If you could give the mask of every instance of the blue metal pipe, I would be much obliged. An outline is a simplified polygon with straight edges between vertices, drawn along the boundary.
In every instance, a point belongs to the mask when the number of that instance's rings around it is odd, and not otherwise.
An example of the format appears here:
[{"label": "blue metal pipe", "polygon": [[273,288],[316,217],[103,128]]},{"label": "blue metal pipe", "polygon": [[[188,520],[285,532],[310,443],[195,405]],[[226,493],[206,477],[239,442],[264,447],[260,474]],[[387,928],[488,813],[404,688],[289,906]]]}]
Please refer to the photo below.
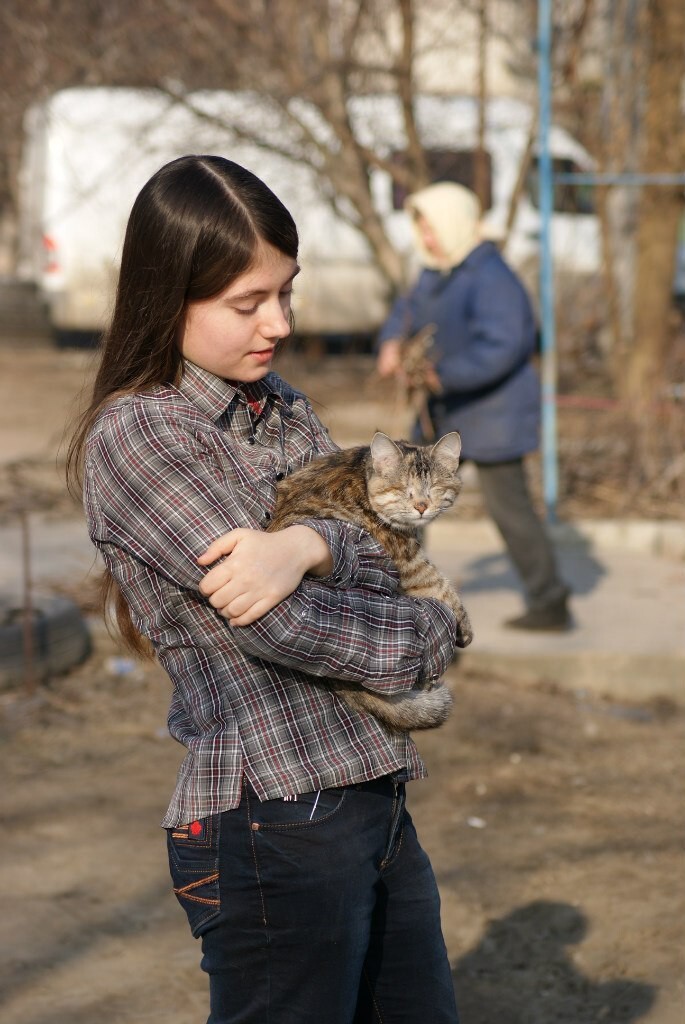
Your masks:
[{"label": "blue metal pipe", "polygon": [[551,0],[538,0],[538,70],[539,116],[538,152],[539,172],[539,206],[541,218],[540,246],[540,288],[542,355],[542,444],[544,500],[548,522],[555,523],[558,495],[557,435],[556,416],[556,390],[557,384],[554,291],[551,234],[553,203],[553,177],[550,144],[552,82],[551,77],[551,44],[552,22]]},{"label": "blue metal pipe", "polygon": [[685,185],[685,174],[666,174],[618,173],[558,172],[554,174],[554,182],[573,184],[641,186],[646,185]]}]

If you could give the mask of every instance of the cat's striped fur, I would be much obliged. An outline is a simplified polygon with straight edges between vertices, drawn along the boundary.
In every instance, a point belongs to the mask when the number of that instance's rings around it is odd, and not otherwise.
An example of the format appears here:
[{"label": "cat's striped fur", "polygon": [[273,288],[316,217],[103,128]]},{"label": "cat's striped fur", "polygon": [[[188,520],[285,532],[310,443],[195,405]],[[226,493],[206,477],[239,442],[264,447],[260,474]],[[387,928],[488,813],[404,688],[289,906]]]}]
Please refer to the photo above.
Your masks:
[{"label": "cat's striped fur", "polygon": [[[364,528],[381,544],[399,571],[401,590],[410,596],[439,599],[451,607],[457,619],[457,646],[464,647],[471,643],[472,633],[467,614],[454,587],[423,554],[419,538],[420,529],[454,504],[461,485],[457,473],[461,443],[457,432],[446,435],[433,445],[417,446],[391,439],[379,432],[374,437],[370,446],[345,449],[317,459],[284,479],[279,485],[276,509],[268,529],[281,529],[310,517],[345,520]],[[374,715],[392,729],[405,730],[432,728],[443,723],[449,714],[452,702],[450,693],[443,683],[413,689],[407,693],[385,697],[360,687],[329,680],[326,684],[334,687],[339,696],[354,708]]]}]

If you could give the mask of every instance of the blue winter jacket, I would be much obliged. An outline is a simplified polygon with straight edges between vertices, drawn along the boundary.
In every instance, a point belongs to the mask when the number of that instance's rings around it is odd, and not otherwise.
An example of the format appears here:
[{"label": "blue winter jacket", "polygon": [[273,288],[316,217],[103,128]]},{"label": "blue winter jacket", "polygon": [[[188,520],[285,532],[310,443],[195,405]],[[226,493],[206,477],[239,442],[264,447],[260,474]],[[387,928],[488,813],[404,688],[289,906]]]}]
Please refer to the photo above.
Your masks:
[{"label": "blue winter jacket", "polygon": [[443,393],[430,400],[430,410],[438,436],[455,429],[462,435],[462,458],[489,463],[514,459],[536,449],[539,443],[540,385],[532,360],[536,344],[536,326],[530,300],[521,282],[501,257],[494,243],[482,242],[458,266],[447,272],[424,269],[408,294],[397,300],[380,332],[379,341],[407,337],[428,324],[436,324],[434,358]]}]

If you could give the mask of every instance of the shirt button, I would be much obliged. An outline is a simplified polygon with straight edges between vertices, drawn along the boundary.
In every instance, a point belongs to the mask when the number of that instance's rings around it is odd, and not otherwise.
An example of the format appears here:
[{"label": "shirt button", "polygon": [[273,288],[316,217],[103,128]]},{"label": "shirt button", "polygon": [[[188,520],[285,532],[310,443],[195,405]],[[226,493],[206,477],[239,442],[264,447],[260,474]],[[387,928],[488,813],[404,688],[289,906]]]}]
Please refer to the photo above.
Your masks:
[{"label": "shirt button", "polygon": [[282,480],[284,478],[285,474],[281,472],[279,472],[278,474],[277,472],[275,479],[278,481]]},{"label": "shirt button", "polygon": [[270,512],[266,511],[264,514],[264,520],[267,521],[271,520],[271,516]]}]

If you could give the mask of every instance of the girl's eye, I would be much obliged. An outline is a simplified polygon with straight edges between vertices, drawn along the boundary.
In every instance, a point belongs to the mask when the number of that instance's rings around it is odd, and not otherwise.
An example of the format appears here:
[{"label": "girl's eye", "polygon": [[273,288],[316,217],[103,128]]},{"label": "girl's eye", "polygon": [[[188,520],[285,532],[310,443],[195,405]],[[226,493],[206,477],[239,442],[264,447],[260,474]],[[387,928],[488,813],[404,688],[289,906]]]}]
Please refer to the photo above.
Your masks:
[{"label": "girl's eye", "polygon": [[239,315],[246,316],[250,316],[255,314],[259,306],[255,305],[247,309],[242,309],[234,306],[235,312]]}]

